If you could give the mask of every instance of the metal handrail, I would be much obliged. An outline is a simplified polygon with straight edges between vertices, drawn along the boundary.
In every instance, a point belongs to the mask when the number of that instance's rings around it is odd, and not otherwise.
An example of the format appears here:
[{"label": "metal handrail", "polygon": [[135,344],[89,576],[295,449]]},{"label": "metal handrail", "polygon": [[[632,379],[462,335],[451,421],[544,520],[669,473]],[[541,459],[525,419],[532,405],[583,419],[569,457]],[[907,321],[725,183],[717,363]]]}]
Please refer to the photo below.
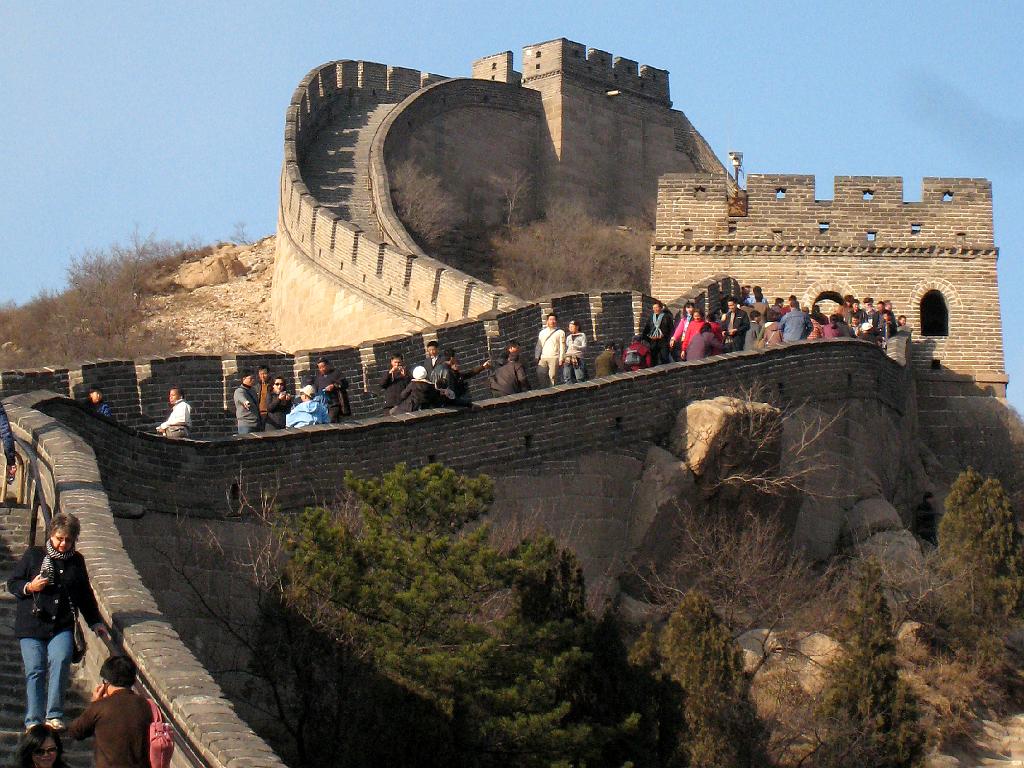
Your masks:
[{"label": "metal handrail", "polygon": [[[21,489],[18,495],[18,504],[24,503],[31,513],[29,534],[27,545],[34,546],[38,531],[37,526],[40,516],[44,523],[44,532],[49,529],[54,509],[60,507],[56,482],[52,483],[54,499],[52,508],[47,500],[40,468],[41,464],[31,446],[20,439],[15,439],[16,460],[20,465]],[[172,716],[169,708],[162,703],[155,693],[156,689],[153,682],[143,670],[137,667],[137,680],[134,689],[136,693],[154,702],[159,710],[164,721],[171,726],[176,751],[184,756],[189,763],[197,768],[215,768],[214,764],[205,758],[198,746],[180,726]],[[109,655],[129,656],[122,643],[116,639],[117,631],[105,621],[101,621],[108,635],[100,639]],[[78,620],[83,630],[88,629],[80,614]],[[30,480],[33,481],[30,502],[28,488]],[[5,475],[4,495],[6,499],[6,479]]]}]

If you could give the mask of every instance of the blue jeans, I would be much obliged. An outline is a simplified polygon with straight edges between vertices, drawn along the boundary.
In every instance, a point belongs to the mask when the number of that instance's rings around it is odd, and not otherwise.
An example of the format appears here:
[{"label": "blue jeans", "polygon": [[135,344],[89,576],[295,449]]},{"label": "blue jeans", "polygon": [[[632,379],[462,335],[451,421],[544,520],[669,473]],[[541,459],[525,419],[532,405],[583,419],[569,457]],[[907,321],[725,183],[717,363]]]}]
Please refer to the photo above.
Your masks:
[{"label": "blue jeans", "polygon": [[579,383],[585,381],[586,375],[585,363],[581,362],[578,368],[569,363],[564,364],[562,370],[564,383],[568,384],[575,383]]},{"label": "blue jeans", "polygon": [[70,628],[59,633],[48,641],[31,638],[20,638],[20,645],[25,669],[27,696],[26,727],[42,723],[46,720],[64,717],[64,696],[69,683],[71,659],[73,650],[73,634]]},{"label": "blue jeans", "polygon": [[253,433],[257,432],[257,425],[241,424],[237,424],[237,434],[241,435]]}]

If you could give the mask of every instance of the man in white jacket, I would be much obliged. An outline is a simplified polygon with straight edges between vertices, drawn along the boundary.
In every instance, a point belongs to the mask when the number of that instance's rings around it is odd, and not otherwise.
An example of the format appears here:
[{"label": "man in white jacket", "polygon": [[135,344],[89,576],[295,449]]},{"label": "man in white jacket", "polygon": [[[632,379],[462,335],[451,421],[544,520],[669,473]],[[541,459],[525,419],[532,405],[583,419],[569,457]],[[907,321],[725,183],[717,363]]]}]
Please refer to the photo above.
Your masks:
[{"label": "man in white jacket", "polygon": [[535,358],[537,362],[538,387],[553,386],[558,383],[558,375],[565,358],[566,344],[564,331],[559,328],[557,317],[554,313],[549,313],[546,319],[546,325],[539,333],[535,351]]},{"label": "man in white jacket", "polygon": [[171,413],[166,421],[157,427],[157,431],[167,437],[174,438],[188,438],[192,427],[191,406],[184,400],[183,393],[179,387],[170,388],[168,399],[171,409]]}]

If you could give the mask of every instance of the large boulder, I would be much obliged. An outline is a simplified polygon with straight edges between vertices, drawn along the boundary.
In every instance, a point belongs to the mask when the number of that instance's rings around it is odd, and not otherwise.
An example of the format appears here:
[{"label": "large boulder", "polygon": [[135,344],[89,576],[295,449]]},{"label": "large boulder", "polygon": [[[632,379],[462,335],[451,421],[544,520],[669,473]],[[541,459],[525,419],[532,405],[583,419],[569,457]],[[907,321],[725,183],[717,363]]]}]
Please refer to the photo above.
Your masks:
[{"label": "large boulder", "polygon": [[764,630],[754,630],[740,636],[737,640],[743,653],[745,669],[748,673],[756,669],[755,683],[770,688],[782,685],[789,687],[798,686],[811,696],[819,694],[825,685],[828,666],[843,653],[842,647],[836,640],[820,632],[777,639],[775,635]]},{"label": "large boulder", "polygon": [[858,553],[863,557],[873,557],[877,559],[886,567],[913,572],[919,572],[923,566],[923,556],[920,545],[911,532],[905,529],[880,532],[869,537],[857,547]]},{"label": "large boulder", "polygon": [[720,477],[739,467],[747,467],[751,462],[777,461],[780,435],[777,430],[767,430],[770,444],[765,444],[759,431],[761,426],[779,417],[779,410],[766,403],[754,402],[732,397],[721,396],[708,400],[693,401],[678,414],[670,436],[670,451],[683,460],[696,475],[701,476],[712,473]]},{"label": "large boulder", "polygon": [[851,545],[860,544],[879,532],[900,530],[904,527],[898,511],[885,499],[876,497],[858,501],[852,508],[848,514],[845,522],[844,535]]},{"label": "large boulder", "polygon": [[760,667],[773,654],[779,652],[780,644],[776,634],[765,628],[759,628],[745,632],[735,639],[743,656],[744,671],[749,674]]},{"label": "large boulder", "polygon": [[680,507],[693,499],[694,478],[687,465],[674,455],[662,448],[653,445],[647,452],[641,477],[632,499],[629,538],[629,547],[634,549],[642,545],[652,528],[663,533]]},{"label": "large boulder", "polygon": [[248,269],[238,258],[233,248],[229,246],[221,249],[213,254],[195,262],[186,263],[179,268],[175,281],[179,286],[188,290],[193,290],[200,287],[222,284],[236,277],[247,274]]},{"label": "large boulder", "polygon": [[678,540],[678,520],[681,510],[693,509],[698,502],[693,475],[683,461],[664,449],[654,446],[649,449],[645,459],[642,475],[637,483],[630,504],[625,559],[632,564],[620,580],[625,588],[637,595],[642,595],[646,588],[640,575],[659,571],[670,563],[677,550]]}]

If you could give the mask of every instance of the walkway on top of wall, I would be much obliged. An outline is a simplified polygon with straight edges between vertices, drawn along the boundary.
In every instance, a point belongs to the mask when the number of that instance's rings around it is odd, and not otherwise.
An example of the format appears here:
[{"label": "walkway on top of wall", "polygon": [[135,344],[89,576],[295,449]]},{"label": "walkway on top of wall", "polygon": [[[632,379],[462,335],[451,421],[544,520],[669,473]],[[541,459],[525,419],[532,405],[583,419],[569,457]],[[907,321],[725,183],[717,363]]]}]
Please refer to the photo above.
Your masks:
[{"label": "walkway on top of wall", "polygon": [[360,104],[356,103],[338,115],[321,129],[308,149],[302,162],[303,176],[311,192],[319,203],[332,209],[342,218],[355,224],[364,231],[376,235],[378,227],[367,182],[371,144],[378,128],[396,107],[398,103],[378,103]]}]

